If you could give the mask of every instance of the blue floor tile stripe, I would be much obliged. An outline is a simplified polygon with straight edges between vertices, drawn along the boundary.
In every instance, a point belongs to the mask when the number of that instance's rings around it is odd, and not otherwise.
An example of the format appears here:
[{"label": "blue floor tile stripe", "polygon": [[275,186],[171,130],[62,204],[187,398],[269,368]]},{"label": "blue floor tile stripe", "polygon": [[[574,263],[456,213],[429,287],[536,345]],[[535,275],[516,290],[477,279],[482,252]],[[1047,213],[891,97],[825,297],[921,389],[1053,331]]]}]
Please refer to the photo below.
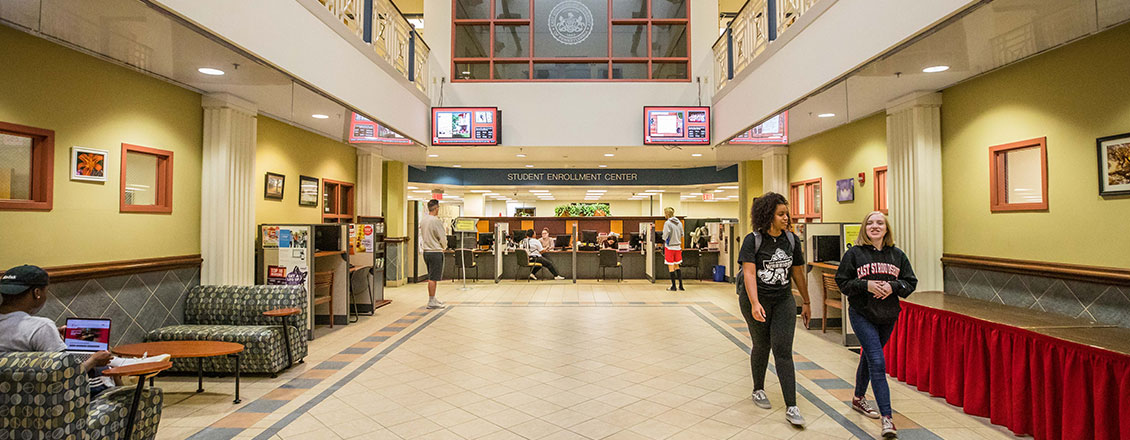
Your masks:
[{"label": "blue floor tile stripe", "polygon": [[372,358],[368,360],[312,399],[290,413],[253,439],[257,440],[268,440],[282,429],[304,414],[362,373],[398,347],[452,309],[450,307],[442,310],[398,340]]}]

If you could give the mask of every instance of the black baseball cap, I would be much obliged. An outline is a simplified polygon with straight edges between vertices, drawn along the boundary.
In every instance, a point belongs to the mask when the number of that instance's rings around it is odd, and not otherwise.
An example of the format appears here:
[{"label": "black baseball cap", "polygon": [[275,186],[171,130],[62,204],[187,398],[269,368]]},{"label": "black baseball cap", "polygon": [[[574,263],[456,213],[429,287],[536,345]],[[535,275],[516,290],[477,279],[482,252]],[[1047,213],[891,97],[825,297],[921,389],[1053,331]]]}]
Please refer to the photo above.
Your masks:
[{"label": "black baseball cap", "polygon": [[30,288],[47,286],[49,282],[48,274],[41,268],[33,265],[22,265],[7,270],[0,278],[0,294],[7,295],[15,295],[22,294]]}]

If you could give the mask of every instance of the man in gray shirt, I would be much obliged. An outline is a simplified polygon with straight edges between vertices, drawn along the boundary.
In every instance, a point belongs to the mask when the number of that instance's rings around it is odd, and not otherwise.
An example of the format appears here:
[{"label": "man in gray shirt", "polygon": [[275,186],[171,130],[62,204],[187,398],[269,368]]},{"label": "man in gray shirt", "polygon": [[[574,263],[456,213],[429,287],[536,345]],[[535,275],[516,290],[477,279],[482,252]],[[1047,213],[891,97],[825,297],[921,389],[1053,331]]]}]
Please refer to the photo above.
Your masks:
[{"label": "man in gray shirt", "polygon": [[[49,318],[34,316],[45,304],[47,294],[46,290],[49,280],[47,273],[37,266],[24,265],[10,269],[0,276],[0,332],[0,353],[17,352],[59,352],[67,350],[59,330]],[[107,365],[111,359],[111,354],[107,351],[98,351],[82,363],[82,371],[89,372],[94,368]],[[91,387],[92,396],[106,388]],[[91,380],[92,385],[102,380]]]},{"label": "man in gray shirt", "polygon": [[444,308],[445,304],[435,297],[438,284],[442,279],[444,264],[444,252],[446,240],[445,230],[441,221],[438,217],[439,200],[431,200],[427,203],[428,213],[421,219],[418,237],[422,254],[427,267],[429,300],[427,306],[430,310]]}]

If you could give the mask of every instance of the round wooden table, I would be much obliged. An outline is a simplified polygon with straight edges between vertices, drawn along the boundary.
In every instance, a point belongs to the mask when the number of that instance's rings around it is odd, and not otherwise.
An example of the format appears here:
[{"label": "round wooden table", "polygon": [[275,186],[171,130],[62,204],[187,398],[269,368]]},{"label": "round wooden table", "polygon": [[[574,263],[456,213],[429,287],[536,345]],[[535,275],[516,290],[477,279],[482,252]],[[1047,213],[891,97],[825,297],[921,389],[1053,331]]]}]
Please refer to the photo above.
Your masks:
[{"label": "round wooden table", "polygon": [[235,397],[233,403],[237,404],[241,402],[239,395],[240,371],[240,354],[244,349],[243,344],[217,341],[160,341],[125,345],[116,347],[109,350],[116,355],[127,357],[143,357],[149,355],[169,354],[172,359],[185,358],[196,358],[198,370],[198,393],[203,392],[203,374],[202,359],[206,357],[221,356],[231,356],[235,358]]},{"label": "round wooden table", "polygon": [[168,361],[155,362],[135,364],[103,370],[101,374],[104,376],[138,376],[138,383],[134,394],[127,421],[124,438],[128,439],[132,438],[132,434],[136,420],[141,395],[145,382],[144,377],[149,375],[151,382],[153,376],[160,372],[168,369],[172,367],[172,363]]}]

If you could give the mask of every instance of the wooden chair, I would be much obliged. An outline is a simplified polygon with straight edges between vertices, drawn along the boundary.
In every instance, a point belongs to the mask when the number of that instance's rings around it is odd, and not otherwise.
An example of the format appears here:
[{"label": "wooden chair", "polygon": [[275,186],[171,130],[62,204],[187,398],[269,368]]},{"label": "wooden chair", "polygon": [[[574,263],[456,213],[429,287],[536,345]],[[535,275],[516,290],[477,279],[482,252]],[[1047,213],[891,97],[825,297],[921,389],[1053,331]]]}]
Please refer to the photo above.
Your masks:
[{"label": "wooden chair", "polygon": [[[532,275],[534,269],[542,267],[542,263],[531,262],[529,256],[528,251],[524,249],[515,249],[515,256],[518,268],[517,267],[515,281],[520,280],[520,273],[522,268],[526,268],[529,269]],[[529,276],[526,281],[530,281]]]},{"label": "wooden chair", "polygon": [[457,249],[455,252],[455,276],[452,277],[452,282],[456,282],[460,277],[461,268],[468,271],[473,269],[474,273],[473,282],[477,282],[479,277],[477,264],[472,250],[468,249]]},{"label": "wooden chair", "polygon": [[613,249],[603,249],[599,251],[599,267],[601,270],[601,279],[604,279],[607,268],[616,268],[620,270],[620,275],[618,281],[622,281],[623,277],[623,266],[620,260],[620,255],[618,251]]},{"label": "wooden chair", "polygon": [[[335,293],[333,288],[334,282],[334,271],[328,271],[326,272],[315,272],[313,284],[314,297],[312,305],[315,306],[322,304],[329,303],[330,310],[329,314],[330,318],[329,323],[329,328],[334,328],[334,305],[336,302]],[[318,294],[324,290],[325,294]]]},{"label": "wooden chair", "polygon": [[825,271],[821,273],[822,277],[822,285],[824,298],[822,308],[822,333],[826,332],[828,317],[828,308],[830,307],[841,310],[841,320],[847,318],[843,316],[843,303],[842,294],[835,280],[835,274]]}]

